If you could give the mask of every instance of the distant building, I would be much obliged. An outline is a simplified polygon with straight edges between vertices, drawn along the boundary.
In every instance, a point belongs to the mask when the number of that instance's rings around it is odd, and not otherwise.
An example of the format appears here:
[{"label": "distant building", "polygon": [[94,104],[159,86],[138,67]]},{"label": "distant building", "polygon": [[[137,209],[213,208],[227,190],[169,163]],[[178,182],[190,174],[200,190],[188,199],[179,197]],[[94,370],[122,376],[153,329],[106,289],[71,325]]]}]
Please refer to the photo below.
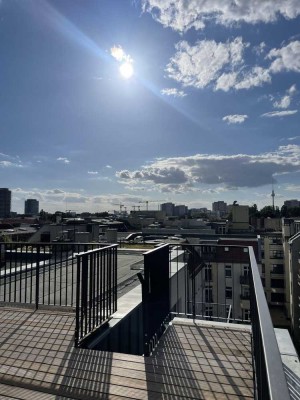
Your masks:
[{"label": "distant building", "polygon": [[231,206],[232,220],[230,228],[231,231],[249,231],[249,207],[245,205],[242,205],[234,204]]},{"label": "distant building", "polygon": [[221,217],[227,213],[227,203],[223,201],[218,201],[213,203],[212,204],[212,211],[217,212],[218,212]]},{"label": "distant building", "polygon": [[6,218],[10,217],[11,209],[11,191],[7,188],[0,188],[0,218]]},{"label": "distant building", "polygon": [[27,215],[38,215],[39,211],[39,201],[35,199],[28,199],[26,200],[25,201],[25,209],[24,213]]},{"label": "distant building", "polygon": [[166,216],[172,216],[174,215],[174,211],[175,205],[173,203],[169,202],[167,203],[165,203],[161,204],[161,211],[164,211],[166,214]]},{"label": "distant building", "polygon": [[300,201],[299,201],[295,199],[291,199],[293,200],[288,200],[284,201],[284,207],[285,205],[288,209],[296,207],[300,207]]},{"label": "distant building", "polygon": [[174,208],[174,215],[180,217],[185,216],[188,212],[188,207],[184,205],[176,205]]}]

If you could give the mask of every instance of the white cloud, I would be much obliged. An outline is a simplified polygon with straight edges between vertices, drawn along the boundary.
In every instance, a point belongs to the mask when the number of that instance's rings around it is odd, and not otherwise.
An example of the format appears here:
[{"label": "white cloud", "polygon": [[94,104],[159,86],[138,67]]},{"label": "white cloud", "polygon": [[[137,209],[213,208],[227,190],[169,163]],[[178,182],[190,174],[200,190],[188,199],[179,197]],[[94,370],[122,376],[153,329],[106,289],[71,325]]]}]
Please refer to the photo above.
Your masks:
[{"label": "white cloud", "polygon": [[88,171],[87,173],[91,175],[97,175],[98,173],[98,171]]},{"label": "white cloud", "polygon": [[152,17],[164,26],[180,32],[185,32],[192,28],[198,30],[202,29],[206,26],[206,22],[212,20],[219,24],[228,25],[235,23],[247,23],[251,24],[275,22],[280,16],[286,19],[292,19],[300,15],[300,5],[299,0],[239,0],[179,0],[142,0],[143,11],[151,13]]},{"label": "white cloud", "polygon": [[299,111],[297,110],[285,110],[283,111],[276,111],[265,113],[260,116],[265,117],[271,118],[274,117],[283,117],[293,115],[297,113]]},{"label": "white cloud", "polygon": [[185,97],[186,95],[187,94],[183,91],[176,88],[165,88],[161,90],[161,94],[164,95],[178,97]]},{"label": "white cloud", "polygon": [[284,189],[284,190],[289,191],[296,192],[300,192],[300,185],[290,184],[288,184]]},{"label": "white cloud", "polygon": [[295,141],[294,140],[300,139],[300,136],[296,136],[294,137],[290,137],[285,140],[291,141]]},{"label": "white cloud", "polygon": [[177,51],[170,61],[166,68],[169,77],[181,83],[185,86],[192,86],[198,88],[203,88],[220,77],[223,68],[229,66],[233,67],[237,66],[243,62],[243,53],[248,44],[243,42],[241,37],[237,37],[231,42],[220,42],[218,43],[213,40],[208,40],[198,41],[193,47],[187,41],[181,41],[175,45]]},{"label": "white cloud", "polygon": [[[278,73],[283,71],[287,71],[300,72],[300,41],[294,41],[285,46],[284,46],[279,49],[272,49],[265,58],[268,59],[273,60],[270,67],[270,71],[274,73]],[[300,8],[300,1],[299,6]]]},{"label": "white cloud", "polygon": [[234,114],[236,115],[228,115],[223,117],[222,120],[228,123],[229,124],[240,124],[244,122],[248,117],[248,115]]},{"label": "white cloud", "polygon": [[294,84],[287,90],[285,95],[280,99],[274,102],[273,105],[276,108],[286,109],[287,108],[290,106],[292,99],[296,92],[297,92],[296,85]]},{"label": "white cloud", "polygon": [[128,63],[132,63],[133,61],[133,60],[130,55],[126,54],[122,47],[120,46],[113,46],[110,50],[111,56],[121,63],[127,62]]},{"label": "white cloud", "polygon": [[71,163],[70,162],[66,157],[59,157],[58,156],[57,161],[67,164]]},{"label": "white cloud", "polygon": [[184,193],[196,190],[199,190],[199,185],[217,185],[217,187],[224,186],[227,190],[231,188],[250,187],[257,187],[272,183],[273,175],[294,172],[300,170],[300,146],[294,145],[288,145],[286,146],[280,146],[276,151],[257,155],[239,154],[229,156],[217,154],[210,155],[206,154],[197,154],[193,156],[184,157],[162,158],[156,160],[149,165],[145,166],[138,170],[133,171],[125,170],[117,172],[116,175],[124,185],[128,185],[149,188],[166,192],[171,192]]},{"label": "white cloud", "polygon": [[106,165],[105,168],[110,169],[113,167],[109,165]]},{"label": "white cloud", "polygon": [[268,69],[263,68],[259,66],[255,66],[249,71],[245,73],[241,73],[240,79],[238,80],[234,86],[234,88],[238,90],[243,89],[249,89],[253,87],[257,87],[261,86],[265,83],[270,83],[271,81],[271,76]]},{"label": "white cloud", "polygon": [[21,168],[24,166],[22,164],[9,161],[5,160],[4,161],[0,161],[0,167],[8,168],[12,167],[16,167]]},{"label": "white cloud", "polygon": [[[197,88],[203,88],[209,85],[213,85],[214,90],[222,90],[226,92],[232,89],[239,90],[262,86],[272,81],[272,75],[285,71],[289,71],[300,72],[300,41],[294,41],[278,49],[272,49],[267,55],[263,61],[271,59],[270,66],[251,65],[245,64],[244,59],[245,50],[249,47],[249,43],[244,42],[240,36],[231,41],[223,42],[217,42],[213,40],[206,40],[198,41],[195,45],[191,45],[186,41],[180,41],[175,46],[176,52],[167,65],[165,70],[169,78],[173,79],[185,86],[191,86]],[[292,98],[296,92],[296,86],[292,85],[283,99],[277,101],[278,108],[287,108]]]}]

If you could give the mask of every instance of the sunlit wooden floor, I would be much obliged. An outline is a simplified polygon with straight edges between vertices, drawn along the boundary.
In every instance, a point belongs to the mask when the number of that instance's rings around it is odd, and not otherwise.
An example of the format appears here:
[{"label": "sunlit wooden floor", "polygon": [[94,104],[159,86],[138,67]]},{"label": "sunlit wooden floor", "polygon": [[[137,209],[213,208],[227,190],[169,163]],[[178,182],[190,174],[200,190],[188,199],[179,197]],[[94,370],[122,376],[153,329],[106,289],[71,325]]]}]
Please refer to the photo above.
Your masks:
[{"label": "sunlit wooden floor", "polygon": [[216,399],[253,399],[252,365],[249,329],[236,329],[196,324],[189,320],[177,320],[169,327],[152,356],[147,358],[127,354],[104,352],[74,348],[74,314],[58,312],[23,310],[11,308],[0,308],[0,399],[56,400],[61,399]]}]

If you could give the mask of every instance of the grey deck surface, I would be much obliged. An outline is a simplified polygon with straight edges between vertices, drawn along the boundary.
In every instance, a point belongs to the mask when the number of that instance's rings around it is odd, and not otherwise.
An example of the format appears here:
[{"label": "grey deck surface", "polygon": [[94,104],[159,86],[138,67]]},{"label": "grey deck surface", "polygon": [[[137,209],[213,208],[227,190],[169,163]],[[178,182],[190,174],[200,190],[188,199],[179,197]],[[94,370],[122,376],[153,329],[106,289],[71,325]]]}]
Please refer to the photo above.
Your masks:
[{"label": "grey deck surface", "polygon": [[171,325],[161,340],[153,355],[147,358],[126,354],[103,352],[74,348],[74,314],[56,312],[24,310],[9,308],[0,308],[0,399],[58,400],[69,399],[187,399],[253,399],[250,336],[248,331],[201,326],[191,323],[178,322]]}]

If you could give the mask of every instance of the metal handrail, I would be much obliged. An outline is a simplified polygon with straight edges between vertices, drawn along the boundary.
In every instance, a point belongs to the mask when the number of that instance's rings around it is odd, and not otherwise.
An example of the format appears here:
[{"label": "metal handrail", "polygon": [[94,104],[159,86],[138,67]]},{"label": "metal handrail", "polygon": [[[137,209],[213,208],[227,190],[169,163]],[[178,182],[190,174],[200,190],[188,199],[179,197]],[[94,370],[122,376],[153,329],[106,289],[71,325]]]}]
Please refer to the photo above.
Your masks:
[{"label": "metal handrail", "polygon": [[[251,295],[251,318],[253,334],[253,342],[254,352],[258,353],[262,350],[261,354],[255,354],[255,358],[256,377],[258,385],[261,377],[258,376],[258,373],[264,374],[268,384],[268,392],[265,393],[263,387],[257,387],[258,397],[260,399],[281,400],[290,398],[281,358],[275,334],[264,292],[256,261],[253,248],[249,246],[249,253],[252,276],[250,290],[253,283],[253,289]],[[262,369],[260,364],[262,361],[264,365]],[[257,341],[261,341],[261,346]],[[258,359],[263,356],[262,360]]]}]

